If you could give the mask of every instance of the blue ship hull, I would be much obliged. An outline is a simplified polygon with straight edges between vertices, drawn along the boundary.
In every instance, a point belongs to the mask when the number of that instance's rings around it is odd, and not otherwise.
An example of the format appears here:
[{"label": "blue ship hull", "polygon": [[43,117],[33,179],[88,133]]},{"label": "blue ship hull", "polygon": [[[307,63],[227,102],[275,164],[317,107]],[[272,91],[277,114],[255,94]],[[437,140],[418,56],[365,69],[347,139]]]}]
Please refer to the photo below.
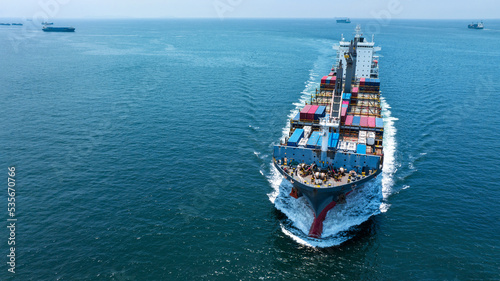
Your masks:
[{"label": "blue ship hull", "polygon": [[75,30],[75,28],[71,27],[44,27],[42,30],[45,32],[74,32]]}]

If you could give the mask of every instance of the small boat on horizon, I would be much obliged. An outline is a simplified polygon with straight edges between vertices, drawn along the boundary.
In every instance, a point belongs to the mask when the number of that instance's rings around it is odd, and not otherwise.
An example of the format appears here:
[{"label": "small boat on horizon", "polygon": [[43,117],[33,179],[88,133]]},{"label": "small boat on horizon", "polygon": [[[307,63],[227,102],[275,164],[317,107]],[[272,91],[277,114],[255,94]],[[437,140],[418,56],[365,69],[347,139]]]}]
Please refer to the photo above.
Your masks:
[{"label": "small boat on horizon", "polygon": [[468,25],[468,28],[471,29],[484,29],[484,25],[482,21],[478,23],[472,23]]},{"label": "small boat on horizon", "polygon": [[351,23],[351,20],[348,18],[340,18],[342,19],[337,19],[336,22],[339,23]]},{"label": "small boat on horizon", "polygon": [[49,25],[53,25],[53,22],[42,22],[41,24],[45,26]]}]

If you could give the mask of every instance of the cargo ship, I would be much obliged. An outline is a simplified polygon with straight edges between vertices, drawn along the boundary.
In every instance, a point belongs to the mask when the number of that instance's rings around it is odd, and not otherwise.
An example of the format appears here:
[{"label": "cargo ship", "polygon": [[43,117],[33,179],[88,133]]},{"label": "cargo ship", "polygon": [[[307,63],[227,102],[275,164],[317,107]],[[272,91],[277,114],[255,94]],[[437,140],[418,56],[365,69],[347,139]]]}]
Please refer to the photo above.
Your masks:
[{"label": "cargo ship", "polygon": [[471,29],[484,29],[484,25],[483,22],[479,22],[481,23],[472,23],[468,25],[468,28]]},{"label": "cargo ship", "polygon": [[343,19],[337,19],[336,22],[339,23],[351,23],[351,20],[349,18],[345,18]]},{"label": "cargo ship", "polygon": [[358,24],[354,40],[347,41],[342,37],[338,46],[334,47],[337,51],[337,61],[329,74],[321,79],[320,88],[312,95],[310,100],[290,121],[290,131],[279,144],[273,147],[273,164],[286,180],[292,184],[290,196],[298,200],[304,200],[312,210],[315,217],[309,232],[310,237],[321,238],[325,215],[338,204],[346,203],[348,194],[361,188],[367,183],[374,180],[382,171],[384,158],[383,143],[384,125],[380,100],[380,83],[378,72],[378,57],[375,52],[381,49],[376,47],[372,37],[371,43],[364,37]]},{"label": "cargo ship", "polygon": [[75,30],[75,28],[73,27],[51,27],[45,26],[41,29],[45,32],[74,32]]}]

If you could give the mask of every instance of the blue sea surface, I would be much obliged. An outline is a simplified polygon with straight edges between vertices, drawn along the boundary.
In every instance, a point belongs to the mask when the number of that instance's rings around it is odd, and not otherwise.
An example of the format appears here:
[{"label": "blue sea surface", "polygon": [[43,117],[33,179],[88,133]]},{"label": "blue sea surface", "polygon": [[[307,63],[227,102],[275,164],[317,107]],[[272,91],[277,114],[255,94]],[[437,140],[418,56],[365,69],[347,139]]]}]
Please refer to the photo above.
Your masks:
[{"label": "blue sea surface", "polygon": [[[4,185],[1,193],[0,280],[448,280],[500,280],[500,96],[500,21],[486,21],[484,30],[467,30],[468,21],[437,21],[393,20],[379,25],[374,39],[380,47],[380,73],[384,112],[386,161],[383,176],[359,193],[347,198],[348,204],[332,210],[327,217],[324,240],[310,240],[305,233],[313,219],[305,204],[286,195],[289,185],[280,178],[272,166],[272,149],[286,133],[288,120],[314,93],[322,76],[328,74],[337,55],[331,46],[352,36],[356,23],[373,27],[373,20],[353,20],[353,24],[337,24],[332,20],[62,20],[56,24],[75,26],[76,33],[46,33],[30,27],[0,26],[0,163]],[[7,174],[9,165],[16,167],[16,274],[8,273]]]}]

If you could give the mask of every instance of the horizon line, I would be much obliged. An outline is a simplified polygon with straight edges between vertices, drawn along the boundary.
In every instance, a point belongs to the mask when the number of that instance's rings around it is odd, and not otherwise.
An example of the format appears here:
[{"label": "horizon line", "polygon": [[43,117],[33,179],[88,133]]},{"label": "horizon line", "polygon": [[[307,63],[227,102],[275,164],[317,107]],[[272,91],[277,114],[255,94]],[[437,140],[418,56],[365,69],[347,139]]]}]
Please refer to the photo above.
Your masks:
[{"label": "horizon line", "polygon": [[[203,19],[226,20],[250,19],[261,20],[265,19],[270,20],[286,20],[290,19],[295,20],[332,20],[340,19],[340,17],[331,18],[313,17],[230,17],[230,16],[222,18],[216,17],[167,17],[169,16],[161,17],[122,17],[118,16],[114,17],[55,17],[49,18],[49,20],[66,19],[78,19],[91,20],[95,19],[112,20],[116,19],[125,20],[131,20],[154,19],[178,19],[182,20]],[[472,18],[406,18],[394,18],[389,21],[396,20],[440,20],[444,21],[453,20],[466,20],[470,21]],[[341,17],[344,18],[348,18],[352,20],[382,20],[386,21],[388,19],[372,18]],[[0,19],[16,19],[31,20],[31,18],[27,17],[0,17]],[[500,20],[500,16],[499,18],[483,18],[479,20]]]}]

